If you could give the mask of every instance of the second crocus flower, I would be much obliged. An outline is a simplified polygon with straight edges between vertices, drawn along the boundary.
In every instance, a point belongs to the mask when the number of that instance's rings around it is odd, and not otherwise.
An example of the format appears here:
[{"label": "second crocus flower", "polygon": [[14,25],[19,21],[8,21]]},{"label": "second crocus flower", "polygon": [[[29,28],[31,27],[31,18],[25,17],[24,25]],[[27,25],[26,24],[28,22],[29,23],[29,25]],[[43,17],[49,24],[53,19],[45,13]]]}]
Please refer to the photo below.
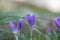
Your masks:
[{"label": "second crocus flower", "polygon": [[32,36],[33,28],[35,27],[33,27],[35,23],[36,19],[35,15],[34,14],[30,15],[32,14],[27,14],[27,18],[26,16],[29,26],[30,30],[30,36],[31,34],[30,40],[32,40]]}]

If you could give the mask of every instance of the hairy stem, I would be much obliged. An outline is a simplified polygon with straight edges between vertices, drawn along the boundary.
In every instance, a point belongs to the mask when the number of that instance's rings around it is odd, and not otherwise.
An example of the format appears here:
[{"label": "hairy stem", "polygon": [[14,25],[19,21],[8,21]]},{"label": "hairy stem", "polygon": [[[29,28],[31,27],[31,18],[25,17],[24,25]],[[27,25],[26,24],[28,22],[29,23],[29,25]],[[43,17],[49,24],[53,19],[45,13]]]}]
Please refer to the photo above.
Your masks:
[{"label": "hairy stem", "polygon": [[32,32],[33,30],[32,29],[34,28],[30,27],[30,40],[32,40]]},{"label": "hairy stem", "polygon": [[31,31],[31,35],[30,40],[32,40],[32,29]]},{"label": "hairy stem", "polygon": [[16,33],[14,36],[16,40],[18,40],[18,35]]}]

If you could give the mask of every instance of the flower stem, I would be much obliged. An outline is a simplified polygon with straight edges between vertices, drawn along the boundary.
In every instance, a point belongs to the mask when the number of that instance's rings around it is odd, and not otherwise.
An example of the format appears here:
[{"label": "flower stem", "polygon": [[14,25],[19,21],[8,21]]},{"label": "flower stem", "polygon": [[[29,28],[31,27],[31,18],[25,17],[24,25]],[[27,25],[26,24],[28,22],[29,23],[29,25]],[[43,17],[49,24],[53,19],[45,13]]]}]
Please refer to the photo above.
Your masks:
[{"label": "flower stem", "polygon": [[18,35],[15,34],[14,36],[16,40],[18,40]]},{"label": "flower stem", "polygon": [[32,40],[32,33],[33,29],[34,28],[30,27],[30,40]]},{"label": "flower stem", "polygon": [[30,40],[32,40],[32,29],[31,31],[31,35]]}]

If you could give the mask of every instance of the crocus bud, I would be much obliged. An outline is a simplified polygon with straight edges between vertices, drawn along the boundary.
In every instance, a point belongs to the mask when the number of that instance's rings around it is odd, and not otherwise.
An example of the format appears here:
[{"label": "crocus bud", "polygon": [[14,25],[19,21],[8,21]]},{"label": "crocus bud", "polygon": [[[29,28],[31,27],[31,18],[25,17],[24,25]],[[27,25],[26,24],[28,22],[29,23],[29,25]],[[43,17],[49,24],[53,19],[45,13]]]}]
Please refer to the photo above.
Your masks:
[{"label": "crocus bud", "polygon": [[28,14],[27,16],[27,20],[29,25],[33,26],[35,23],[36,18],[34,14],[32,15]]},{"label": "crocus bud", "polygon": [[11,21],[10,21],[9,25],[11,29],[12,32],[15,33],[16,33],[16,28],[15,24]]},{"label": "crocus bud", "polygon": [[55,20],[55,24],[58,29],[60,29],[60,18],[58,18]]},{"label": "crocus bud", "polygon": [[51,29],[48,29],[48,33],[52,33],[53,32],[53,28],[49,28]]},{"label": "crocus bud", "polygon": [[23,19],[22,19],[20,20],[19,20],[18,24],[18,28],[16,29],[20,30],[22,27],[24,23]]}]

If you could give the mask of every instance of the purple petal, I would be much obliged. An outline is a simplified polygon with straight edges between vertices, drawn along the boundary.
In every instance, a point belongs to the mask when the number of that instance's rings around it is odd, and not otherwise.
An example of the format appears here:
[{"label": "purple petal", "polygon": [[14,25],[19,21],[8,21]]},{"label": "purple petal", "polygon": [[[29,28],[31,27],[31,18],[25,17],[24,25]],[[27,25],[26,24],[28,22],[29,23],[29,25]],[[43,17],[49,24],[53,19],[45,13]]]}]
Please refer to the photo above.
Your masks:
[{"label": "purple petal", "polygon": [[21,30],[22,27],[24,22],[22,18],[21,20],[19,20],[18,24],[18,28],[16,29]]},{"label": "purple petal", "polygon": [[55,20],[55,24],[58,29],[60,29],[60,18],[58,18]]},{"label": "purple petal", "polygon": [[12,31],[12,32],[16,32],[16,27],[12,21],[10,21],[9,25]]},{"label": "purple petal", "polygon": [[48,31],[48,33],[52,33],[53,32],[53,28],[50,28]]},{"label": "purple petal", "polygon": [[30,25],[34,25],[35,21],[35,15],[32,15],[28,14],[27,16],[27,20]]}]

